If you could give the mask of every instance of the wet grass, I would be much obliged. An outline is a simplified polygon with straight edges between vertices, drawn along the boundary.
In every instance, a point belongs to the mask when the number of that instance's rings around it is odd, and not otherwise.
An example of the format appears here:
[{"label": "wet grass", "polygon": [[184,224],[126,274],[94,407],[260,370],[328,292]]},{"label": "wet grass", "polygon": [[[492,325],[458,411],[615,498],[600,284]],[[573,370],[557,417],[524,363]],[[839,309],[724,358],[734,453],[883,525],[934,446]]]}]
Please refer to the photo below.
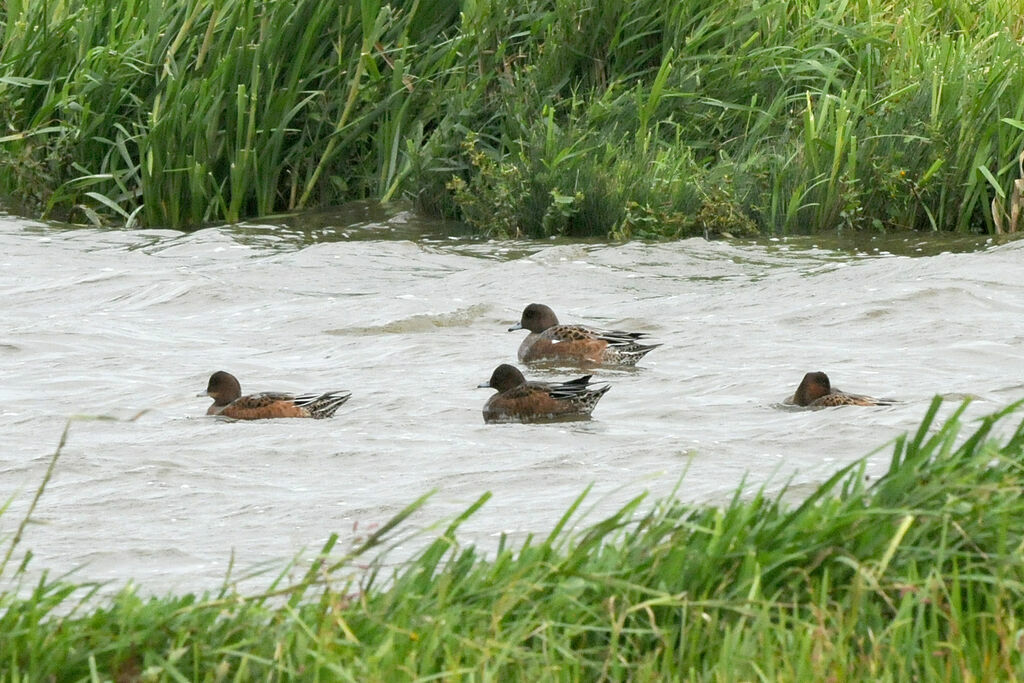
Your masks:
[{"label": "wet grass", "polygon": [[103,224],[187,227],[362,199],[413,198],[426,211],[463,219],[487,235],[610,235],[616,238],[729,234],[790,234],[829,230],[1011,232],[1024,228],[1024,19],[1004,0],[839,0],[757,3],[662,0],[478,2],[411,0],[323,3],[316,0],[191,0],[185,3],[103,0],[30,3],[18,0],[0,9],[0,198],[22,212]]},{"label": "wet grass", "polygon": [[[937,398],[915,433],[896,439],[888,472],[867,482],[863,461],[842,469],[799,504],[787,505],[778,497],[739,495],[723,506],[683,505],[669,498],[648,506],[640,497],[601,521],[581,524],[582,495],[549,534],[513,547],[504,542],[488,556],[458,541],[458,526],[487,501],[485,495],[409,561],[385,571],[380,550],[402,533],[403,521],[424,502],[421,498],[347,554],[340,554],[332,537],[301,579],[287,586],[281,578],[260,595],[240,595],[227,588],[213,594],[143,599],[128,587],[112,597],[97,595],[96,588],[48,578],[0,596],[0,679],[7,680],[243,680],[394,680],[398,679],[571,680],[993,680],[1012,679],[1021,671],[1024,593],[1024,424],[1004,424],[1019,416],[1020,403],[982,419],[970,433],[962,434],[963,404],[939,425]],[[24,576],[4,563],[5,578]]]}]

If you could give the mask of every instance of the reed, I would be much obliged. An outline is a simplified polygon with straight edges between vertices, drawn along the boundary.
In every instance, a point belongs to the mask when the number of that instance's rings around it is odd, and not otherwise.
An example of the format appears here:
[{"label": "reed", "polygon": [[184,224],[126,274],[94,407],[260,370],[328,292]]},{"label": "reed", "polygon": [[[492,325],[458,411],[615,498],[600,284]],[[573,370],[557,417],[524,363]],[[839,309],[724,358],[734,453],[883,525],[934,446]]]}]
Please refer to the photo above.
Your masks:
[{"label": "reed", "polygon": [[422,209],[464,219],[486,234],[671,237],[722,232],[780,234],[840,229],[1011,232],[1021,229],[1024,142],[1024,21],[1004,0],[837,0],[759,3],[652,0],[525,2],[410,0],[321,3],[314,0],[191,0],[185,3],[69,0],[62,2],[10,2],[0,13],[0,168],[0,197],[20,211],[95,223],[187,227],[361,199],[416,199]]},{"label": "reed", "polygon": [[640,496],[601,521],[589,522],[583,493],[550,532],[513,547],[505,539],[489,554],[458,542],[458,527],[488,500],[485,495],[434,537],[413,559],[385,571],[386,548],[403,534],[403,521],[426,501],[424,496],[360,544],[340,556],[333,537],[291,585],[284,578],[290,567],[261,594],[242,596],[227,586],[212,594],[142,599],[130,585],[111,597],[97,593],[97,587],[45,577],[25,590],[0,594],[0,658],[3,680],[109,678],[154,680],[303,679],[389,680],[395,678],[748,680],[756,678],[798,680],[1012,679],[1021,669],[1020,630],[1024,625],[1023,500],[1024,421],[1013,428],[1021,403],[981,419],[973,432],[962,434],[963,404],[939,425],[940,398],[935,400],[915,433],[896,439],[888,472],[866,481],[864,460],[842,469],[799,504],[787,505],[780,496],[737,494],[723,506],[685,505],[668,498],[648,506]]}]

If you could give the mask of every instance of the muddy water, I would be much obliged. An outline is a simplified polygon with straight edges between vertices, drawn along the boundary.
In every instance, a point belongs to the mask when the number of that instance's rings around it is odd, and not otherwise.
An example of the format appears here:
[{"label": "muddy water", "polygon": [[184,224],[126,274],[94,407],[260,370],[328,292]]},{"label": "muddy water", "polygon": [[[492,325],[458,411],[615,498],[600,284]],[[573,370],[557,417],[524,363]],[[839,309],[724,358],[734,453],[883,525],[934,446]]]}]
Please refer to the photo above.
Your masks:
[{"label": "muddy water", "polygon": [[[591,520],[644,491],[702,502],[723,502],[739,487],[779,489],[789,481],[798,493],[918,424],[933,394],[977,397],[970,414],[984,414],[1024,396],[1024,242],[1002,244],[864,240],[859,246],[804,240],[740,244],[691,240],[670,244],[478,241],[401,211],[355,206],[335,213],[194,232],[71,229],[10,218],[0,219],[0,500],[11,501],[0,522],[5,545],[29,506],[68,418],[77,414],[121,419],[75,421],[61,458],[20,547],[33,552],[32,571],[74,572],[76,580],[135,581],[151,592],[213,588],[223,581],[233,556],[236,577],[265,566],[277,571],[302,548],[316,549],[335,531],[345,547],[428,490],[437,492],[407,528],[428,528],[459,513],[487,490],[494,496],[464,527],[461,539],[487,546],[503,534],[546,533],[588,484]],[[474,388],[501,362],[512,362],[524,333],[505,332],[532,300],[550,304],[563,320],[642,331],[663,344],[634,370],[599,373],[613,385],[588,422],[539,425],[484,425],[480,410],[490,391]],[[203,416],[209,400],[195,397],[218,368],[236,373],[245,391],[350,389],[354,396],[333,419],[230,423]],[[901,399],[889,408],[792,411],[778,406],[807,370],[826,370],[841,389]],[[575,373],[548,369],[527,373],[539,378],[570,378]],[[871,458],[879,472],[890,457],[887,448]],[[397,558],[417,544],[414,538],[395,550]]]}]

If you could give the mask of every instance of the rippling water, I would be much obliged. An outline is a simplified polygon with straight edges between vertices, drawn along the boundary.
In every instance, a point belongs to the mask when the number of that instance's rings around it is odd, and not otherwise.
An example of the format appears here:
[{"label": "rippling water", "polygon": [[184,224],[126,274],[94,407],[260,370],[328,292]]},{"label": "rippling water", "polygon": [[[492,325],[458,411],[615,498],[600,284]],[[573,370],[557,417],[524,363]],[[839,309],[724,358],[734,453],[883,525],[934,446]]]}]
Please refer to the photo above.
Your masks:
[{"label": "rippling water", "polygon": [[[69,415],[105,415],[137,421],[78,421],[21,546],[34,552],[33,570],[74,571],[76,580],[136,581],[149,591],[212,589],[224,579],[233,553],[237,571],[282,566],[302,548],[318,549],[332,531],[347,545],[432,488],[438,491],[409,524],[423,527],[452,517],[488,490],[495,495],[465,526],[461,538],[488,546],[502,534],[546,533],[588,484],[592,519],[644,491],[696,501],[722,502],[741,486],[804,489],[919,423],[933,394],[978,397],[970,414],[984,414],[1024,396],[1024,241],[948,253],[928,244],[872,242],[837,250],[809,240],[740,244],[694,240],[664,244],[603,244],[474,240],[401,211],[352,206],[340,212],[194,232],[68,229],[8,218],[0,220],[0,434],[0,501],[12,500],[0,523],[5,543],[26,511]],[[548,302],[564,321],[644,331],[663,344],[635,370],[599,373],[613,385],[588,422],[541,425],[484,425],[480,410],[491,391],[474,389],[500,362],[513,362],[524,333],[506,333],[525,303]],[[350,389],[354,396],[331,421],[283,420],[236,424],[203,417],[209,400],[195,397],[218,368],[236,373],[246,392]],[[839,388],[902,400],[889,408],[792,411],[778,406],[807,370],[826,370]],[[527,375],[567,379],[579,372],[540,370]],[[886,447],[871,462],[880,471],[890,458]]]}]

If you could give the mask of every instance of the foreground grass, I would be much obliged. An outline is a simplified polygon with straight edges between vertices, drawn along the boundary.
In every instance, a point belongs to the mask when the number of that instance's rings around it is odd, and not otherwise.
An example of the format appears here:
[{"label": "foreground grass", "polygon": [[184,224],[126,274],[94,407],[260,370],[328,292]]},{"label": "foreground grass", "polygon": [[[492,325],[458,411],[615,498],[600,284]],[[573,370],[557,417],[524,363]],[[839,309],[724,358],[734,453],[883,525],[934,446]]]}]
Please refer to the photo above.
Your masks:
[{"label": "foreground grass", "polygon": [[863,462],[844,468],[797,507],[762,496],[734,499],[724,507],[683,505],[667,499],[642,512],[640,498],[580,532],[567,532],[582,496],[547,537],[500,549],[491,559],[457,542],[457,526],[487,499],[482,498],[414,559],[387,573],[374,560],[367,571],[355,569],[423,502],[419,500],[347,556],[333,560],[333,538],[301,582],[256,596],[221,594],[143,599],[127,588],[112,598],[97,598],[89,588],[43,578],[29,596],[0,595],[0,680],[203,680],[401,680],[408,679],[551,680],[758,680],[990,680],[1015,678],[1024,666],[1024,561],[1024,422],[1003,439],[992,437],[995,424],[1019,408],[1020,403],[987,418],[965,440],[960,434],[963,406],[936,429],[937,399],[915,434],[897,439],[888,473],[866,483]]},{"label": "foreground grass", "polygon": [[614,237],[811,232],[841,228],[1010,232],[1024,228],[1024,21],[1014,4],[1001,0],[805,0],[764,2],[681,0],[526,0],[522,2],[423,0],[324,2],[317,0],[88,0],[37,2],[13,0],[0,9],[0,195],[20,211],[85,222],[182,227],[334,204],[352,199],[412,197],[431,212],[462,218],[487,235],[610,235]]}]

